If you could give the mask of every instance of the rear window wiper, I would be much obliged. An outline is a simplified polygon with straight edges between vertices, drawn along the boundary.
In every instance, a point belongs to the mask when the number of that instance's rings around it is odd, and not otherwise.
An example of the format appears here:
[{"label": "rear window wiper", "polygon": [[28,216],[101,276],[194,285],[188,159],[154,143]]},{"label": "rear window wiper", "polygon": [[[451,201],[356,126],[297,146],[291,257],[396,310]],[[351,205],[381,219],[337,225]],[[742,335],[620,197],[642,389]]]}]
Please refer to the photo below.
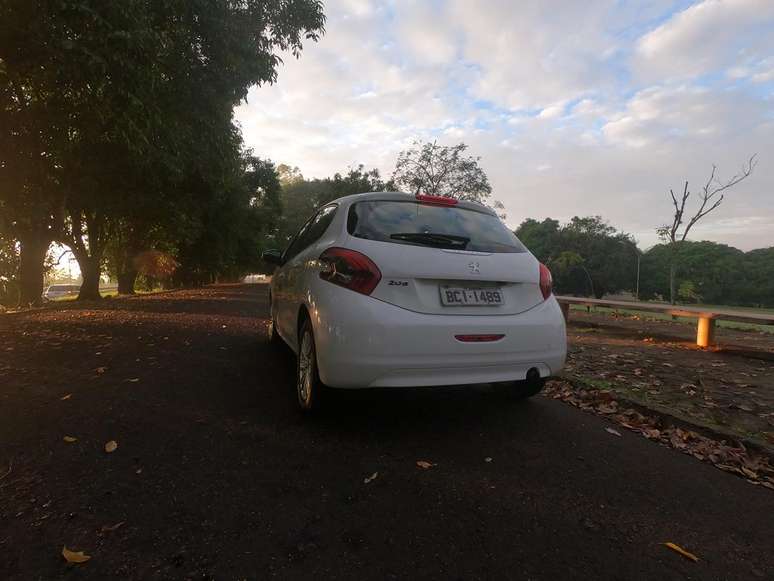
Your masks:
[{"label": "rear window wiper", "polygon": [[464,249],[470,241],[470,238],[466,237],[447,234],[431,233],[397,233],[389,235],[391,239],[399,240],[437,247],[442,247],[456,249]]}]

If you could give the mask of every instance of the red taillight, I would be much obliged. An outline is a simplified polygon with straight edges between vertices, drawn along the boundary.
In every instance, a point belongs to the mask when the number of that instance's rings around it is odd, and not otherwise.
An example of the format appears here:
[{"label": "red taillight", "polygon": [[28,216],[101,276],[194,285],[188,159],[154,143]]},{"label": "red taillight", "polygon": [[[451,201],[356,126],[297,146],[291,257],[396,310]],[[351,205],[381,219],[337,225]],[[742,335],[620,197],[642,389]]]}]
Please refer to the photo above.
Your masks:
[{"label": "red taillight", "polygon": [[422,203],[429,204],[447,206],[453,206],[458,204],[458,200],[454,198],[442,196],[422,195],[417,194],[416,199]]},{"label": "red taillight", "polygon": [[552,276],[550,271],[544,264],[540,263],[539,267],[540,275],[540,281],[539,283],[541,292],[544,298],[544,299],[548,299],[552,293]]},{"label": "red taillight", "polygon": [[455,335],[455,339],[462,342],[490,342],[497,341],[501,339],[506,335],[502,334],[490,334],[486,335],[482,334],[483,335]]},{"label": "red taillight", "polygon": [[362,253],[352,250],[334,247],[324,251],[319,259],[323,264],[323,268],[320,273],[320,278],[329,282],[360,293],[368,295],[375,289],[381,279],[381,273],[375,263]]}]

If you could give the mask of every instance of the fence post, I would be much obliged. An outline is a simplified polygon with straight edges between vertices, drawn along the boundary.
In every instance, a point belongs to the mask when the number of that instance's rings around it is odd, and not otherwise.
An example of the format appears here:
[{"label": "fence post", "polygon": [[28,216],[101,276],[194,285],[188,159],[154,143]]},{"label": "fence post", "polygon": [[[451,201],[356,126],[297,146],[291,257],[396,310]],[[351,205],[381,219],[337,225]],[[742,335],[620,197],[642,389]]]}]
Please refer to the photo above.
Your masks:
[{"label": "fence post", "polygon": [[716,325],[715,319],[708,317],[701,317],[698,319],[697,334],[697,338],[696,342],[699,347],[708,347],[715,344],[714,338]]},{"label": "fence post", "polygon": [[560,302],[560,307],[566,324],[569,320],[570,312],[570,304],[565,302]]}]

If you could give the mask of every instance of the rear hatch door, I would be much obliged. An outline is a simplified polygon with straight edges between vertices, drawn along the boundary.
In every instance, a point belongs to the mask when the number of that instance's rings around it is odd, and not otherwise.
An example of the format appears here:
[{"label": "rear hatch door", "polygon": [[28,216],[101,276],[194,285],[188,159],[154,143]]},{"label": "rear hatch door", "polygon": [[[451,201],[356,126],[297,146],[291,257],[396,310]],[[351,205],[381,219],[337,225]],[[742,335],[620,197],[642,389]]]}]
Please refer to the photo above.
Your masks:
[{"label": "rear hatch door", "polygon": [[544,300],[539,287],[539,263],[497,217],[484,208],[471,210],[470,205],[442,205],[418,203],[406,195],[407,201],[381,200],[357,202],[349,209],[347,246],[364,254],[374,261],[382,273],[382,279],[370,296],[406,309],[426,314],[479,315],[511,315],[529,310]]}]

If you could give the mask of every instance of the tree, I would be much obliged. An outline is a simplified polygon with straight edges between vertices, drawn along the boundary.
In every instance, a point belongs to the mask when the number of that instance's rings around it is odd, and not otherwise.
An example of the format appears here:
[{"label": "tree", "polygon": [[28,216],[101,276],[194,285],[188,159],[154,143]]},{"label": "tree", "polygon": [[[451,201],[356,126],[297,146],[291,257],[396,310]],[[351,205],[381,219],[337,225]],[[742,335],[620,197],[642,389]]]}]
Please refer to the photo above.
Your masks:
[{"label": "tree", "polygon": [[515,232],[517,236],[541,262],[547,264],[561,247],[560,238],[560,224],[558,220],[547,218],[541,222],[528,217],[521,223]]},{"label": "tree", "polygon": [[[681,242],[679,262],[675,266],[674,272],[676,280],[681,280],[677,293],[678,298],[695,302],[698,298],[711,304],[744,304],[749,301],[750,287],[752,276],[747,264],[748,258],[746,254],[738,249],[708,241],[686,241]],[[651,298],[670,296],[669,266],[673,258],[672,250],[668,244],[660,244],[650,249],[643,257],[643,270],[642,274],[644,295]],[[680,291],[686,281],[691,283],[695,296]]]},{"label": "tree", "polygon": [[17,242],[0,228],[0,311],[2,311],[4,306],[9,307],[15,307],[19,301],[18,290],[11,282],[17,275],[19,263],[19,251]]},{"label": "tree", "polygon": [[[184,173],[209,163],[212,157],[196,159],[196,144],[228,141],[233,130],[232,111],[251,85],[275,82],[281,51],[298,56],[305,40],[316,40],[323,31],[322,3],[317,0],[281,2],[213,0],[181,3],[176,0],[110,2],[55,0],[41,4],[18,1],[3,2],[0,17],[0,171],[9,176],[0,195],[12,213],[22,252],[22,272],[28,262],[40,265],[51,240],[60,239],[72,247],[84,275],[81,298],[97,298],[100,272],[108,242],[116,228],[131,228],[132,217],[126,215],[127,200],[155,197],[155,187],[136,187],[145,175],[155,177],[167,172],[185,183]],[[21,279],[30,296],[40,296],[34,281],[39,271]],[[220,154],[232,155],[232,149],[222,148]],[[184,187],[174,191],[188,195]],[[141,201],[140,208],[153,207]]]},{"label": "tree", "polygon": [[227,177],[222,183],[212,184],[202,183],[202,195],[210,196],[210,200],[200,218],[200,223],[195,237],[179,246],[176,258],[180,264],[175,274],[176,280],[184,284],[193,285],[239,279],[249,272],[258,272],[261,267],[261,253],[265,240],[273,235],[278,225],[280,188],[277,174],[272,163],[252,156],[248,153],[229,171],[224,173]]},{"label": "tree", "polygon": [[702,296],[697,292],[696,285],[691,280],[685,280],[680,283],[678,291],[678,295],[684,302],[695,303],[702,301]]},{"label": "tree", "polygon": [[280,164],[277,169],[282,189],[282,199],[283,213],[277,235],[273,241],[274,247],[284,247],[291,236],[295,234],[317,208],[335,199],[348,195],[376,191],[383,191],[394,188],[393,184],[382,180],[378,169],[368,169],[362,164],[351,167],[344,173],[336,173],[333,177],[305,179],[298,168]]},{"label": "tree", "polygon": [[753,154],[736,175],[725,181],[720,180],[717,175],[717,166],[713,164],[710,175],[699,196],[699,206],[695,213],[689,218],[685,215],[687,202],[691,195],[686,181],[679,201],[673,190],[669,189],[674,210],[672,223],[659,227],[657,232],[662,241],[669,246],[671,257],[669,265],[669,290],[670,302],[674,305],[677,297],[676,278],[677,261],[681,246],[686,240],[692,227],[708,214],[719,207],[724,200],[725,192],[751,175],[757,163],[757,154]]},{"label": "tree", "polygon": [[634,290],[636,278],[636,256],[631,251],[637,247],[635,241],[628,235],[611,226],[599,216],[577,217],[562,226],[558,221],[548,218],[541,222],[531,219],[524,220],[515,232],[539,260],[545,263],[553,272],[555,286],[559,292],[584,295],[590,294],[599,297],[622,290]]},{"label": "tree", "polygon": [[399,187],[404,188],[411,193],[450,197],[482,203],[491,195],[491,187],[485,173],[479,164],[480,158],[464,155],[469,146],[463,143],[452,146],[441,146],[434,142],[415,141],[410,149],[400,152],[397,159],[395,169],[392,175],[392,181]]},{"label": "tree", "polygon": [[746,253],[744,261],[744,276],[742,280],[737,280],[737,288],[739,292],[741,304],[762,307],[774,307],[774,247],[753,250]]}]

